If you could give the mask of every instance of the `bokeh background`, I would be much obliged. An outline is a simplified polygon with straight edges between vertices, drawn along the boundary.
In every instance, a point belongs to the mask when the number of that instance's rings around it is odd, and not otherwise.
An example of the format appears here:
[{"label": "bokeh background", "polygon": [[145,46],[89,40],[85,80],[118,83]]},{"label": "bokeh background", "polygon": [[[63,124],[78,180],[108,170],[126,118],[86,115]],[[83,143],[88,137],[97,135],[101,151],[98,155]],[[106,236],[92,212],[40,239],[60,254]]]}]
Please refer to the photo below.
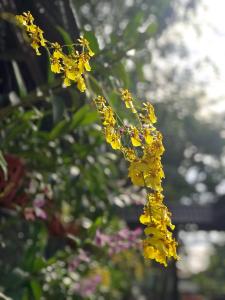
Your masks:
[{"label": "bokeh background", "polygon": [[[225,299],[225,160],[224,155],[225,123],[225,87],[225,24],[224,15],[225,3],[220,0],[97,0],[82,1],[64,0],[0,0],[0,159],[1,163],[0,188],[0,299],[27,300],[36,299],[85,299],[220,300]],[[140,100],[148,99],[153,103],[158,117],[158,127],[163,133],[166,152],[163,158],[166,177],[164,184],[166,201],[173,214],[179,246],[180,259],[177,263],[172,261],[167,268],[143,260],[140,247],[142,231],[137,219],[145,200],[143,192],[131,186],[127,176],[127,166],[123,160],[105,144],[98,117],[91,102],[91,94],[105,92],[116,110],[124,117],[116,90],[120,87],[126,87]],[[43,51],[40,57],[35,56],[20,29],[13,24],[5,13],[19,14],[29,9],[48,39],[63,44],[72,44],[82,33],[87,38],[96,54],[91,63],[92,73],[87,79],[89,92],[82,94],[73,86],[67,89],[62,88],[60,77],[56,77],[51,73],[47,54]],[[4,174],[4,169],[8,169],[8,179]]]}]

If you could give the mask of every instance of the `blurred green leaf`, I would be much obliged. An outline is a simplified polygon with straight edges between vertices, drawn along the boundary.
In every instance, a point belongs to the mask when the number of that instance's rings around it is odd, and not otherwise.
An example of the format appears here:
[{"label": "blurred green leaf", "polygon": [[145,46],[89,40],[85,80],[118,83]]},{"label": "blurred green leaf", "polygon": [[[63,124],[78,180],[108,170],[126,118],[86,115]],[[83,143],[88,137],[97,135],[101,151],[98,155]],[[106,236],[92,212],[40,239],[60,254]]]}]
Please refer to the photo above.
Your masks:
[{"label": "blurred green leaf", "polygon": [[98,54],[100,51],[98,41],[94,33],[95,32],[89,31],[85,31],[84,33],[84,37],[89,41],[91,50],[96,54]]},{"label": "blurred green leaf", "polygon": [[42,268],[46,267],[47,264],[45,260],[42,256],[39,256],[35,257],[33,264],[32,270],[33,272],[37,272],[41,270]]},{"label": "blurred green leaf", "polygon": [[68,45],[67,49],[70,54],[73,50],[73,46],[71,46],[74,42],[71,38],[69,34],[60,26],[56,26],[57,29],[61,35],[66,45]]},{"label": "blurred green leaf", "polygon": [[144,15],[143,11],[139,11],[134,17],[131,17],[127,25],[124,30],[124,32],[123,34],[126,39],[131,40],[129,39],[134,39],[138,34],[138,27],[140,27],[141,26],[143,21]]},{"label": "blurred green leaf", "polygon": [[14,60],[13,59],[12,64],[13,70],[14,72],[18,87],[19,91],[20,98],[21,97],[23,97],[27,95],[27,90],[21,73],[18,65],[16,61]]},{"label": "blurred green leaf", "polygon": [[91,109],[89,105],[84,105],[84,106],[74,113],[70,126],[71,129],[73,129],[79,126],[83,126],[92,124],[93,122],[97,120],[98,116],[97,112]]},{"label": "blurred green leaf", "polygon": [[113,68],[113,72],[117,78],[119,78],[122,82],[124,88],[129,88],[129,76],[127,72],[126,71],[124,64],[122,62],[118,62],[120,63],[115,64]]},{"label": "blurred green leaf", "polygon": [[146,30],[144,31],[147,33],[151,36],[155,35],[156,31],[157,33],[158,27],[158,26],[156,22],[149,24]]},{"label": "blurred green leaf", "polygon": [[89,86],[89,87],[92,91],[94,93],[97,95],[102,94],[102,90],[101,86],[97,80],[92,76],[89,76],[89,82],[88,80]]},{"label": "blurred green leaf", "polygon": [[29,290],[27,287],[25,290],[24,288],[23,297],[22,295],[22,300],[30,300],[29,291]]},{"label": "blurred green leaf", "polygon": [[49,139],[52,140],[56,139],[58,137],[64,133],[66,132],[69,127],[69,124],[67,120],[63,120],[59,122],[52,130],[49,135]]},{"label": "blurred green leaf", "polygon": [[100,217],[96,218],[96,219],[88,230],[89,235],[88,233],[88,235],[90,238],[94,237],[97,229],[100,228],[103,223],[104,217]]},{"label": "blurred green leaf", "polygon": [[31,280],[30,284],[33,294],[35,300],[40,300],[42,295],[42,289],[38,281],[33,279],[34,280]]}]

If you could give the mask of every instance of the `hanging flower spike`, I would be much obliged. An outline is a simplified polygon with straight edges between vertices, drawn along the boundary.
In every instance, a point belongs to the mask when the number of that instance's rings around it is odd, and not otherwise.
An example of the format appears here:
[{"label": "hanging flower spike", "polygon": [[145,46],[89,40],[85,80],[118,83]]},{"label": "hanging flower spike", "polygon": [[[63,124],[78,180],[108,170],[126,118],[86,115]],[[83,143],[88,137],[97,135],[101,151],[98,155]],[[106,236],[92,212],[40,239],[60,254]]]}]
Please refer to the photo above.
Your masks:
[{"label": "hanging flower spike", "polygon": [[[149,103],[144,103],[140,112],[133,106],[133,98],[128,90],[121,90],[122,99],[125,103],[126,108],[131,109],[138,121],[139,126],[130,125],[123,127],[119,126],[113,112],[112,108],[107,102],[105,98],[98,96],[94,101],[100,114],[105,131],[106,141],[111,145],[113,149],[120,150],[123,154],[125,159],[129,162],[128,175],[134,185],[146,188],[147,192],[147,200],[144,208],[144,212],[140,217],[140,223],[146,225],[145,233],[146,237],[143,241],[143,250],[145,259],[153,259],[167,267],[167,261],[171,258],[178,259],[176,251],[177,242],[173,239],[171,230],[174,230],[174,226],[171,222],[171,214],[163,202],[162,185],[162,180],[164,177],[163,167],[161,161],[161,157],[165,149],[162,140],[162,135],[153,125],[157,120],[153,106]],[[130,135],[130,143],[127,145],[124,139],[121,138],[124,133]],[[137,149],[141,149],[139,155]],[[153,191],[150,194],[149,190]]]},{"label": "hanging flower spike", "polygon": [[66,88],[71,85],[71,82],[75,82],[79,91],[83,93],[86,89],[86,86],[84,77],[85,73],[91,71],[91,67],[89,62],[91,57],[94,56],[94,52],[90,49],[89,42],[85,38],[81,37],[78,40],[78,45],[81,46],[81,51],[74,49],[71,54],[67,54],[63,52],[63,46],[56,42],[51,42],[45,39],[43,35],[43,31],[38,26],[33,23],[34,19],[30,12],[25,12],[21,15],[17,15],[16,19],[20,25],[24,28],[28,35],[30,39],[30,43],[31,47],[35,50],[37,55],[41,55],[41,52],[38,50],[42,47],[46,48],[50,57],[50,63],[51,71],[54,73],[63,75],[63,84]]},{"label": "hanging flower spike", "polygon": [[34,19],[30,12],[28,10],[27,14],[25,11],[22,15],[18,15],[17,14],[16,19],[22,27],[24,27],[28,34],[31,40],[31,47],[35,50],[37,55],[41,55],[39,48],[42,46],[46,46],[46,41],[43,36],[43,31],[37,25],[33,24]]}]

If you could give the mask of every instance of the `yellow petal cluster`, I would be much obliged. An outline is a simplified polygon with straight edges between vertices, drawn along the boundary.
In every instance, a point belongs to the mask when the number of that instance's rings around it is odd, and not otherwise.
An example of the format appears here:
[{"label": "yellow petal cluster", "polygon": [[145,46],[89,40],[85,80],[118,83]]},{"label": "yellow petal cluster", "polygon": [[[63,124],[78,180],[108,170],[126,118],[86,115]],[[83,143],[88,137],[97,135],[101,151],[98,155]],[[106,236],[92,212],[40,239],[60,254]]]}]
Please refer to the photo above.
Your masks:
[{"label": "yellow petal cluster", "polygon": [[167,260],[170,258],[178,259],[176,251],[177,243],[172,236],[171,230],[173,230],[175,226],[171,222],[171,214],[163,202],[163,196],[160,192],[157,191],[147,194],[147,202],[144,209],[144,213],[140,217],[140,222],[147,226],[145,230],[146,239],[143,242],[144,256],[148,259],[154,259],[158,262],[163,264],[167,267]]},{"label": "yellow petal cluster", "polygon": [[91,57],[94,56],[94,52],[91,49],[89,43],[85,38],[81,36],[77,41],[77,46],[79,46],[80,51],[74,48],[69,54],[63,52],[63,46],[57,43],[50,42],[43,37],[43,32],[38,26],[33,23],[34,19],[30,12],[25,12],[21,15],[17,15],[16,18],[20,25],[25,29],[28,34],[30,38],[30,42],[31,46],[35,49],[37,55],[41,55],[39,48],[41,47],[45,47],[50,57],[50,66],[52,72],[58,74],[62,74],[63,78],[63,83],[65,87],[71,86],[71,82],[75,82],[79,91],[83,92],[86,90],[86,86],[84,77],[86,72],[91,72],[91,67],[89,62]]},{"label": "yellow petal cluster", "polygon": [[34,19],[30,12],[28,11],[29,12],[25,12],[21,15],[17,15],[16,18],[16,19],[19,23],[21,25],[24,27],[27,33],[31,40],[31,47],[35,50],[37,55],[41,55],[39,48],[42,46],[46,46],[46,41],[43,36],[43,31],[38,26],[33,23]]},{"label": "yellow petal cluster", "polygon": [[126,108],[131,109],[132,112],[135,113],[136,113],[136,110],[133,103],[133,98],[130,92],[126,89],[121,89],[121,94],[123,102],[124,101]]},{"label": "yellow petal cluster", "polygon": [[110,105],[108,105],[104,97],[100,96],[98,96],[94,101],[94,102],[102,120],[102,124],[104,127],[104,132],[107,143],[109,143],[112,147],[112,148],[116,150],[120,150],[121,148],[121,138],[119,132],[115,126],[117,122],[112,108]]},{"label": "yellow petal cluster", "polygon": [[134,185],[140,186],[147,189],[147,200],[143,213],[140,217],[140,222],[146,226],[145,233],[146,237],[143,241],[143,251],[145,259],[153,259],[167,266],[167,260],[171,258],[178,259],[176,248],[177,244],[172,235],[172,231],[174,227],[171,222],[171,214],[163,202],[162,185],[162,180],[164,177],[163,167],[161,161],[161,157],[165,149],[162,140],[162,135],[154,126],[157,120],[152,103],[144,103],[141,109],[137,110],[133,103],[133,98],[130,92],[126,89],[121,91],[121,98],[125,103],[126,108],[131,109],[137,120],[138,125],[129,124],[125,126],[120,119],[116,117],[112,108],[104,97],[98,96],[94,101],[102,119],[106,140],[113,148],[122,152],[125,159],[129,162],[128,175]]},{"label": "yellow petal cluster", "polygon": [[[161,182],[164,177],[164,173],[163,168],[161,162],[161,156],[164,150],[162,142],[162,136],[158,131],[154,136],[150,135],[147,139],[144,140],[141,145],[142,147],[143,155],[130,163],[128,175],[134,185],[136,185],[153,189],[153,190],[162,191],[162,187]],[[136,144],[132,144],[135,146]],[[131,139],[132,141],[132,136]]]},{"label": "yellow petal cluster", "polygon": [[151,103],[147,102],[148,103],[143,103],[143,107],[142,112],[140,115],[140,119],[141,118],[143,122],[148,123],[153,123],[153,124],[157,122],[157,117],[155,115],[154,108]]}]

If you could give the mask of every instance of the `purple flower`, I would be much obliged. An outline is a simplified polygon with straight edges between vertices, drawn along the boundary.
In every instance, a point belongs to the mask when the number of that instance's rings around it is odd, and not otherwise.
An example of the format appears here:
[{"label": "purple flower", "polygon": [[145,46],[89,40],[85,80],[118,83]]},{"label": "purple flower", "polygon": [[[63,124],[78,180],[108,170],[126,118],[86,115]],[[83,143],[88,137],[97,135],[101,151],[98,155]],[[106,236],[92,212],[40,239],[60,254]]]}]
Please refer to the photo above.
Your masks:
[{"label": "purple flower", "polygon": [[102,233],[98,230],[96,232],[95,240],[95,244],[100,247],[104,246],[108,246],[108,254],[111,256],[122,251],[126,250],[130,248],[139,248],[140,244],[140,237],[142,233],[142,232],[141,228],[136,228],[135,230],[131,230],[127,228],[124,228],[120,230],[115,234],[111,235],[107,235]]},{"label": "purple flower", "polygon": [[98,230],[96,232],[95,239],[95,241],[94,239],[96,245],[100,247],[103,247],[108,244],[110,240],[110,236],[107,235],[102,233]]},{"label": "purple flower", "polygon": [[41,198],[36,198],[33,202],[33,207],[37,207],[40,208],[44,206],[46,202],[45,199]]},{"label": "purple flower", "polygon": [[46,220],[47,218],[47,213],[42,209],[38,207],[34,207],[34,209],[36,217],[40,218],[41,219]]},{"label": "purple flower", "polygon": [[79,249],[79,252],[77,256],[72,259],[69,263],[69,264],[68,268],[70,272],[75,271],[73,270],[77,269],[81,262],[89,263],[90,262],[90,258],[87,253],[87,252],[83,251],[85,250]]},{"label": "purple flower", "polygon": [[101,282],[102,280],[101,276],[96,274],[90,277],[82,279],[79,283],[76,283],[74,287],[74,291],[78,294],[83,297],[89,297],[95,294],[96,290],[98,286]]}]

